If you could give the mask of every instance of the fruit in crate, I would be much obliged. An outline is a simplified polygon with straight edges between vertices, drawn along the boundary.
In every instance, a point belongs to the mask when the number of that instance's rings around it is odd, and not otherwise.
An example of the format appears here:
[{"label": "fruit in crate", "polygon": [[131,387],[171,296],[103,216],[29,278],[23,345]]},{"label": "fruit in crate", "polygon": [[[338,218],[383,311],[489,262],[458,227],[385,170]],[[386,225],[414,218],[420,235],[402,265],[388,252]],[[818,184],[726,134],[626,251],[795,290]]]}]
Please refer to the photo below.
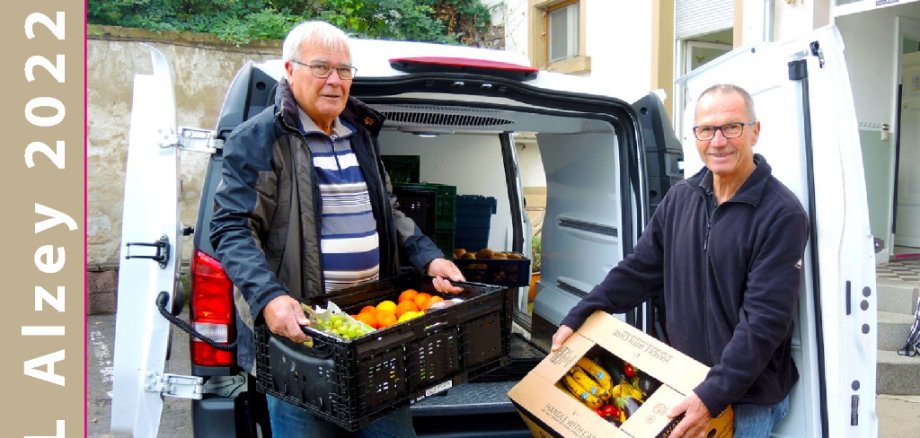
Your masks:
[{"label": "fruit in crate", "polygon": [[376,309],[379,311],[385,311],[395,313],[397,304],[390,300],[384,300],[376,305]]},{"label": "fruit in crate", "polygon": [[399,318],[403,315],[408,312],[416,312],[420,310],[414,301],[408,300],[404,300],[397,305],[394,312],[397,318]]},{"label": "fruit in crate", "polygon": [[453,253],[453,258],[456,260],[474,259],[479,260],[522,260],[525,258],[520,253],[509,251],[495,251],[489,248],[484,248],[475,252],[469,252],[463,248],[456,248]]},{"label": "fruit in crate", "polygon": [[[564,390],[616,426],[620,425],[636,412],[651,392],[659,386],[658,382],[628,363],[624,363],[623,371],[617,368],[615,376],[596,361],[586,357],[581,357],[576,363],[557,384],[559,388]],[[614,376],[618,379],[614,385]]]},{"label": "fruit in crate", "polygon": [[304,311],[309,315],[310,325],[313,329],[332,335],[345,340],[351,340],[375,331],[374,327],[341,311],[331,302],[327,309],[319,308],[315,309],[305,304],[301,304]]},{"label": "fruit in crate", "polygon": [[413,289],[407,289],[400,293],[400,294],[398,298],[398,303],[409,300],[414,300],[414,298],[418,295],[418,291],[417,291]]}]

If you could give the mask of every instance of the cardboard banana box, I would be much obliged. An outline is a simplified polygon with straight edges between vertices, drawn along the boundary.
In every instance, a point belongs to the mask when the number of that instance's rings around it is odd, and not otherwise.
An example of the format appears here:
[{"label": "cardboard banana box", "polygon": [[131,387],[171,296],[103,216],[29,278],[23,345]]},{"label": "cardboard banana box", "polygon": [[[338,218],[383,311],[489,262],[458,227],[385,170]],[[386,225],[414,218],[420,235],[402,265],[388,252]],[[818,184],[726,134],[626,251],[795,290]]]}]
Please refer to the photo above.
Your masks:
[{"label": "cardboard banana box", "polygon": [[[605,312],[596,312],[585,323],[557,352],[550,354],[509,391],[508,395],[536,437],[576,437],[580,438],[619,437],[639,438],[666,436],[677,422],[665,414],[705,378],[710,368]],[[732,437],[733,416],[730,407],[711,421],[707,437]],[[592,377],[597,378],[594,389],[590,384],[576,385],[570,377],[586,363],[583,358],[589,358],[604,369],[595,368]],[[619,406],[623,409],[615,409],[615,417],[605,416],[599,406],[606,404]],[[603,395],[607,401],[598,400],[598,395]],[[578,383],[585,383],[581,375]],[[622,382],[621,388],[613,386]]]}]

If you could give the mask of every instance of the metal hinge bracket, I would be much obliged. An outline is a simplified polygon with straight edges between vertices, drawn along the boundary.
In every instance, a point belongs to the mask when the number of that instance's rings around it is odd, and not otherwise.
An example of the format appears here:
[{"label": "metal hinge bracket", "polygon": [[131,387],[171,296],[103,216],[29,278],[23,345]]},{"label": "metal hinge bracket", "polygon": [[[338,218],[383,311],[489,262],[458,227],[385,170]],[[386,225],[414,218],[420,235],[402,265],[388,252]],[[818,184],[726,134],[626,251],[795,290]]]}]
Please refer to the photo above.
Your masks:
[{"label": "metal hinge bracket", "polygon": [[204,384],[203,392],[209,394],[215,394],[224,397],[230,397],[242,392],[245,388],[246,381],[244,377],[240,375],[236,375],[232,376],[227,376],[213,377],[209,378],[208,382]]},{"label": "metal hinge bracket", "polygon": [[150,373],[147,378],[145,387],[146,391],[176,398],[201,400],[203,392],[203,378],[199,377],[177,375],[168,373],[161,375],[157,373]]},{"label": "metal hinge bracket", "polygon": [[178,135],[171,131],[165,131],[160,133],[161,137],[160,144],[160,148],[168,148],[177,146],[181,150],[195,152],[214,153],[223,146],[223,140],[216,138],[216,131],[198,128],[180,127]]}]

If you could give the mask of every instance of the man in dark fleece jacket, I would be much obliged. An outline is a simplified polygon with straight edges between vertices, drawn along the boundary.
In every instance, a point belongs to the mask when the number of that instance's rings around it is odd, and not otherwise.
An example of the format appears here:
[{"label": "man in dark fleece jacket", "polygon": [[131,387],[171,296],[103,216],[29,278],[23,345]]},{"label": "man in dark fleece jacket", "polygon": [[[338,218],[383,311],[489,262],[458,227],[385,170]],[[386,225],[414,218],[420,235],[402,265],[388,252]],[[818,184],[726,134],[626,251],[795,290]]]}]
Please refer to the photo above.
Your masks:
[{"label": "man in dark fleece jacket", "polygon": [[670,189],[632,252],[565,317],[552,342],[554,351],[597,309],[620,314],[660,293],[666,307],[666,328],[671,346],[712,368],[703,382],[667,414],[672,417],[686,413],[671,437],[702,436],[709,420],[731,405],[734,412],[735,437],[767,437],[788,411],[789,393],[799,377],[791,355],[791,339],[798,298],[803,253],[808,237],[808,217],[795,195],[773,176],[765,158],[752,152],[760,131],[750,94],[738,86],[723,84],[707,88],[697,100],[694,131],[697,149],[705,165],[698,173]]}]

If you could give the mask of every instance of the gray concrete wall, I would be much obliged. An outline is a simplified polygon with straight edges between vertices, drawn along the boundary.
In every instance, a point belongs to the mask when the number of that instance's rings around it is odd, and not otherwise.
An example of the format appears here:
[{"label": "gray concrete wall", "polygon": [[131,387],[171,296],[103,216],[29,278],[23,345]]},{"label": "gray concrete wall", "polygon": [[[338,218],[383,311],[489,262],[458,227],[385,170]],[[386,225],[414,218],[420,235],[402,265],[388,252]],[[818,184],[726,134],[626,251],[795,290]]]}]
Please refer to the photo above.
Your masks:
[{"label": "gray concrete wall", "polygon": [[[280,57],[280,40],[238,47],[221,42],[207,35],[170,33],[159,34],[133,29],[91,26],[88,31],[87,52],[87,152],[87,259],[89,304],[88,313],[107,313],[115,310],[115,290],[119,257],[125,166],[131,114],[133,80],[134,74],[149,74],[152,70],[148,45],[162,51],[169,61],[174,79],[177,110],[177,125],[213,129],[227,88],[239,67],[249,60],[262,60]],[[181,201],[181,222],[193,227],[197,214],[198,202],[207,161],[206,154],[181,152],[181,172],[183,195]],[[187,238],[184,244],[183,262],[188,263],[191,243]]]}]

